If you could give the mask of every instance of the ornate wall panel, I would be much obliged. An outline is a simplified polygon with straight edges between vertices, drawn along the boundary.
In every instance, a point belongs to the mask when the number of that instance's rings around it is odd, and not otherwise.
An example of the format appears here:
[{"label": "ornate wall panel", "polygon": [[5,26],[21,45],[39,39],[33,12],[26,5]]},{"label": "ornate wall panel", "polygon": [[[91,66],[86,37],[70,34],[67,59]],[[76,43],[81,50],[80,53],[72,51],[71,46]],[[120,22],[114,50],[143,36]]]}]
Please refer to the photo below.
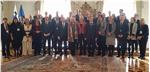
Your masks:
[{"label": "ornate wall panel", "polygon": [[71,10],[74,11],[78,10],[79,9],[82,13],[82,14],[86,12],[87,11],[88,11],[94,14],[98,11],[102,11],[103,5],[103,1],[71,1]]}]

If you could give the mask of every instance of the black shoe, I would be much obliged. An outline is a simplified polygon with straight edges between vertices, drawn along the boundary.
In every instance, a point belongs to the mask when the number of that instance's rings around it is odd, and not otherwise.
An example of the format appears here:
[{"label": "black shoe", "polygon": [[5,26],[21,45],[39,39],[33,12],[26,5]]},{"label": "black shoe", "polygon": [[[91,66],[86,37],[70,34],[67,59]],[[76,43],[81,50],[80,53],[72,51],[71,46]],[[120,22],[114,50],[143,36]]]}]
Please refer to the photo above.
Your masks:
[{"label": "black shoe", "polygon": [[70,54],[73,56],[75,56],[75,54]]},{"label": "black shoe", "polygon": [[82,54],[83,53],[78,54],[81,56]]},{"label": "black shoe", "polygon": [[51,55],[51,53],[48,53],[48,55]]},{"label": "black shoe", "polygon": [[84,57],[86,54],[87,53],[83,53]]},{"label": "black shoe", "polygon": [[97,52],[97,56],[100,56],[102,54],[98,53]]},{"label": "black shoe", "polygon": [[44,57],[46,54],[43,54]]},{"label": "black shoe", "polygon": [[145,57],[141,57],[142,60],[145,60]]},{"label": "black shoe", "polygon": [[110,53],[107,55],[110,57],[112,57],[112,54]]},{"label": "black shoe", "polygon": [[126,57],[122,56],[122,60],[123,59]]},{"label": "black shoe", "polygon": [[104,55],[103,53],[102,57],[106,56]]},{"label": "black shoe", "polygon": [[94,57],[94,54],[91,54],[91,57]]},{"label": "black shoe", "polygon": [[138,58],[141,59],[140,55]]},{"label": "black shoe", "polygon": [[88,56],[89,57],[91,57],[90,53]]},{"label": "black shoe", "polygon": [[115,57],[120,57],[120,55],[119,55]]},{"label": "black shoe", "polygon": [[130,58],[130,56],[127,57]]}]

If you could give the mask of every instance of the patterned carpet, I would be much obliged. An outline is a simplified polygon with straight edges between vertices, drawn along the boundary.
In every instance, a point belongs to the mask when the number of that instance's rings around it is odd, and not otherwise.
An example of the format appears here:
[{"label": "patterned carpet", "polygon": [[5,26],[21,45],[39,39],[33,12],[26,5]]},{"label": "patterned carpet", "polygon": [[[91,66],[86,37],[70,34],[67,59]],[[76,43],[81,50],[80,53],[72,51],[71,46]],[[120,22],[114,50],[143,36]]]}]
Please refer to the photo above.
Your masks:
[{"label": "patterned carpet", "polygon": [[8,62],[3,62],[2,65],[2,72],[148,72],[149,65],[149,61],[148,59],[144,60],[141,60],[136,57],[133,59],[126,58],[124,59],[118,58],[114,56],[115,57],[109,57],[105,56],[103,57],[97,56],[93,57],[83,56],[78,56],[74,57],[70,56],[66,57],[62,56],[63,57],[58,57],[57,59],[52,57],[48,55],[44,55],[46,56],[32,56],[22,57],[15,59],[12,60]]}]

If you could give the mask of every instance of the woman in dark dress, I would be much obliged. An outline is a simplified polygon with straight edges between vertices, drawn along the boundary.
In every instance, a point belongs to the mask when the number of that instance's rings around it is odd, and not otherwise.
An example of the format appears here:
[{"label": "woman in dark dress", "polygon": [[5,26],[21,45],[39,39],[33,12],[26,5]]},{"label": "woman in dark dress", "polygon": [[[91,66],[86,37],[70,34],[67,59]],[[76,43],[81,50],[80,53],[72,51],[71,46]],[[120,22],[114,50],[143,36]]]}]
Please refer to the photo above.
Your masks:
[{"label": "woman in dark dress", "polygon": [[21,52],[21,48],[23,36],[23,27],[19,21],[18,23],[18,19],[15,17],[13,20],[13,21],[10,27],[11,28],[10,32],[11,30],[11,37],[14,50],[15,54],[15,56],[19,57],[17,56],[19,56]]},{"label": "woman in dark dress", "polygon": [[32,42],[34,50],[34,55],[40,55],[42,44],[42,38],[41,27],[39,19],[36,17],[35,18],[33,22],[33,24],[32,28],[33,26],[32,31],[33,37],[32,35],[33,43]]}]

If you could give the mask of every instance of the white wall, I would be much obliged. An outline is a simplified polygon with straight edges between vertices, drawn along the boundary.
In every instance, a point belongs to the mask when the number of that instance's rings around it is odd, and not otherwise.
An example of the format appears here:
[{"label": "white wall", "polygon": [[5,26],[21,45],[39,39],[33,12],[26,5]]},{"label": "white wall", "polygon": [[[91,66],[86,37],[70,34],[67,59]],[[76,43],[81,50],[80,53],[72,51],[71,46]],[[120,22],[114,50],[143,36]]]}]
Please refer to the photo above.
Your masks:
[{"label": "white wall", "polygon": [[24,12],[26,17],[30,17],[28,16],[31,15],[33,16],[35,13],[35,3],[34,5],[35,1],[4,1],[3,6],[3,8],[2,13],[3,13],[1,17],[7,17],[10,23],[12,20],[14,8],[15,3],[16,4],[17,12],[19,12],[20,5],[22,4]]},{"label": "white wall", "polygon": [[148,1],[142,1],[142,14],[141,18],[142,16],[145,20],[145,23],[148,24],[149,24],[148,21],[149,23],[148,15],[149,17],[149,12]]}]

